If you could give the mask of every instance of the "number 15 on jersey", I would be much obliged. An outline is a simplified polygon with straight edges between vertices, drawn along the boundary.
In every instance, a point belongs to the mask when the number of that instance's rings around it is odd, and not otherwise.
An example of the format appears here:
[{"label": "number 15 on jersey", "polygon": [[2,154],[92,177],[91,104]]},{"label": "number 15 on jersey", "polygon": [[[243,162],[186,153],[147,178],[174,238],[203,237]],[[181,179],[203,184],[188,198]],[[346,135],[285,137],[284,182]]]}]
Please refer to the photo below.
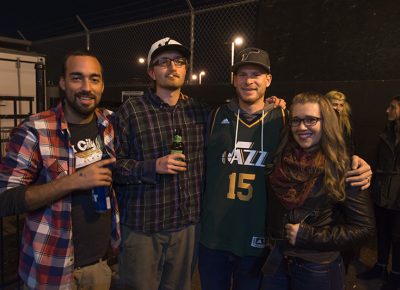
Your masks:
[{"label": "number 15 on jersey", "polygon": [[253,194],[253,188],[250,182],[255,180],[256,176],[256,174],[237,173],[231,173],[229,176],[229,190],[227,194],[227,198],[229,199],[233,199],[237,198],[242,201],[248,201],[252,198]]}]

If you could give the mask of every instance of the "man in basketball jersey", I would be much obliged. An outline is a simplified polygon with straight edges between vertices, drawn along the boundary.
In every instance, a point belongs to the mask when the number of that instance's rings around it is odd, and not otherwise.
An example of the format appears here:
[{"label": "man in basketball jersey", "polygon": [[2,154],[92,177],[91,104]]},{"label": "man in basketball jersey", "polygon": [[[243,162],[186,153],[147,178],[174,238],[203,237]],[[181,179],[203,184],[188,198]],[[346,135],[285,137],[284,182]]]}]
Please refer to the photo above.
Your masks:
[{"label": "man in basketball jersey", "polygon": [[[232,67],[237,98],[217,108],[211,115],[209,123],[209,136],[206,154],[206,184],[203,199],[201,220],[202,226],[199,250],[199,270],[202,289],[212,290],[231,289],[232,283],[235,290],[259,290],[261,279],[261,268],[267,254],[265,231],[266,199],[265,170],[272,166],[273,154],[280,142],[280,134],[285,125],[286,113],[282,108],[276,108],[264,100],[265,93],[272,80],[269,57],[266,51],[256,48],[247,48],[239,53],[239,60]],[[350,179],[357,186],[369,184],[370,166],[357,157],[353,165],[360,168],[352,172],[355,176]]]},{"label": "man in basketball jersey", "polygon": [[271,104],[264,102],[264,95],[272,80],[268,55],[264,50],[253,48],[248,48],[239,53],[240,60],[232,68],[234,75],[234,84],[238,97],[217,108],[211,116],[207,152],[206,188],[203,198],[202,229],[199,252],[199,268],[202,288],[208,290],[229,289],[233,278],[234,289],[252,290],[258,288],[260,284],[260,270],[266,254],[265,228],[266,192],[264,173],[266,166],[272,162],[272,155],[280,141],[280,133],[284,126],[285,118],[285,111],[281,108],[276,108]]}]

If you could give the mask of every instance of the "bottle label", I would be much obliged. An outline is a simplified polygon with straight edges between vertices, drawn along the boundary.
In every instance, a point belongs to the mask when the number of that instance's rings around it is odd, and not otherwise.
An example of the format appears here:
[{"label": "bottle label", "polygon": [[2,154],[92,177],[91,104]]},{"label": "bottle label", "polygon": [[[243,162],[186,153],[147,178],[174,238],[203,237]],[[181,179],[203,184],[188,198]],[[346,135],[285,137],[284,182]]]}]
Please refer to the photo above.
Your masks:
[{"label": "bottle label", "polygon": [[182,136],[178,135],[175,135],[174,138],[174,143],[181,143],[182,141]]},{"label": "bottle label", "polygon": [[183,151],[181,150],[171,149],[171,154],[179,153],[177,154],[183,154]]},{"label": "bottle label", "polygon": [[99,186],[101,187],[96,187],[92,189],[92,197],[95,207],[95,211],[99,213],[102,213],[107,211],[111,209],[111,202],[109,194],[110,192],[110,187],[108,186]]},{"label": "bottle label", "polygon": [[109,196],[107,196],[106,199],[106,205],[107,209],[111,209],[111,201]]}]

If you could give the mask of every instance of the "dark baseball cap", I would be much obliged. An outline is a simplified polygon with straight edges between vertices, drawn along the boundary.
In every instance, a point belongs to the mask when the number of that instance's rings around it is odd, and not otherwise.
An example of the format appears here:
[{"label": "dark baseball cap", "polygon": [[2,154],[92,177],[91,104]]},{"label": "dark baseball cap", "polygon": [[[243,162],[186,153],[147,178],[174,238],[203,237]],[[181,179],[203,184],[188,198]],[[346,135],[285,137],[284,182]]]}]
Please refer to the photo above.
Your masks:
[{"label": "dark baseball cap", "polygon": [[238,61],[231,67],[231,71],[236,74],[238,68],[242,66],[251,64],[258,65],[262,67],[269,73],[270,73],[270,63],[269,56],[267,52],[263,50],[258,48],[251,47],[243,50],[239,52],[238,57],[237,56]]},{"label": "dark baseball cap", "polygon": [[188,48],[187,48],[177,41],[170,38],[171,37],[166,37],[164,38],[159,40],[152,44],[152,45],[148,53],[147,62],[148,67],[149,67],[156,56],[165,51],[171,50],[181,52],[182,56],[188,59],[190,56],[190,52]]}]

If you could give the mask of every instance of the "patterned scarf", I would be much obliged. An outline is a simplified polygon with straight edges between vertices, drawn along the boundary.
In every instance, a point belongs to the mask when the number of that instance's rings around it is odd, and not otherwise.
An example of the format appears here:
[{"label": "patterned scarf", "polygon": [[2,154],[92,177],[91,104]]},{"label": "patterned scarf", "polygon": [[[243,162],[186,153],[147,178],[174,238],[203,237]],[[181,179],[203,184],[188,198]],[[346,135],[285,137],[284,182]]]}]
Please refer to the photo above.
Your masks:
[{"label": "patterned scarf", "polygon": [[324,157],[319,149],[310,152],[305,151],[301,148],[291,148],[288,146],[283,153],[281,160],[274,168],[269,177],[270,184],[274,193],[285,208],[290,209],[296,208],[302,206],[304,202],[308,197],[312,190],[317,180],[324,171]]}]

